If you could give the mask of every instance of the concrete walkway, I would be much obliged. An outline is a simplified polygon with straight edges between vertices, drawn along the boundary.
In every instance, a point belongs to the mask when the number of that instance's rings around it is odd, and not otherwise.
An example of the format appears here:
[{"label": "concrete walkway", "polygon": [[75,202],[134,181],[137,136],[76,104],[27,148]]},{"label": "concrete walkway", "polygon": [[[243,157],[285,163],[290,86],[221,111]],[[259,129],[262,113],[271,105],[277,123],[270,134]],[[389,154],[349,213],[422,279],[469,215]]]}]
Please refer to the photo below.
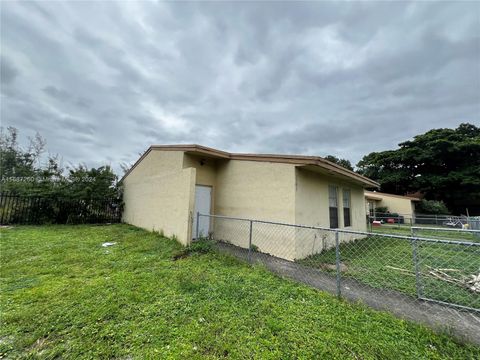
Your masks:
[{"label": "concrete walkway", "polygon": [[[348,278],[341,278],[341,291],[342,297],[350,301],[363,303],[375,309],[390,312],[400,318],[420,323],[440,332],[446,332],[456,337],[462,341],[467,341],[480,345],[480,314],[475,315],[469,312],[456,310],[450,307],[428,302],[420,301],[393,290],[384,290],[371,287]],[[289,278],[309,285],[315,288],[335,294],[337,290],[335,276],[330,274],[289,261],[262,253],[252,252],[252,263],[262,263],[271,271],[283,277]],[[247,261],[249,252],[245,249],[219,242],[217,246],[221,253],[226,253]]]}]

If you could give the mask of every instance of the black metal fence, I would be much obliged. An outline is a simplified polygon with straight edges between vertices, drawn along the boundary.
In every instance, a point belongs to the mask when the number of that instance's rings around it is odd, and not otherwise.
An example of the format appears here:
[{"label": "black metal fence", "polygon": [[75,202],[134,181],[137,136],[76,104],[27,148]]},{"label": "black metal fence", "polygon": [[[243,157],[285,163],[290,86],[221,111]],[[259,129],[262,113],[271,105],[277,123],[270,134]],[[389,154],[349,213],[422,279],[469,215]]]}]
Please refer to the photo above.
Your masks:
[{"label": "black metal fence", "polygon": [[27,224],[72,224],[95,223],[117,223],[121,221],[122,207],[122,202],[117,199],[71,199],[56,197],[34,196],[26,196],[4,193],[0,193],[0,225]]}]

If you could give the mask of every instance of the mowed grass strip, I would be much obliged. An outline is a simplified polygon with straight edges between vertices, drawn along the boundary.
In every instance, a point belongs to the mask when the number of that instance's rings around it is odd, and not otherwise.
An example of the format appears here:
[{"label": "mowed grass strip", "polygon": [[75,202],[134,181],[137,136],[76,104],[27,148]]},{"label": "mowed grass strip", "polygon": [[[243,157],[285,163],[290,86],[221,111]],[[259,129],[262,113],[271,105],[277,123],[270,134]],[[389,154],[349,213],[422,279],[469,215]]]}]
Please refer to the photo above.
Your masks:
[{"label": "mowed grass strip", "polygon": [[[276,276],[261,267],[251,267],[230,257],[213,252],[180,256],[181,246],[174,241],[127,225],[104,226],[64,226],[20,227],[1,230],[1,311],[0,356],[10,358],[119,359],[169,358],[212,359],[223,358],[246,359],[464,359],[480,357],[480,349],[472,345],[458,343],[447,335],[434,333],[429,329],[359,305],[340,301],[330,295]],[[112,247],[101,247],[103,242],[117,242]]]}]

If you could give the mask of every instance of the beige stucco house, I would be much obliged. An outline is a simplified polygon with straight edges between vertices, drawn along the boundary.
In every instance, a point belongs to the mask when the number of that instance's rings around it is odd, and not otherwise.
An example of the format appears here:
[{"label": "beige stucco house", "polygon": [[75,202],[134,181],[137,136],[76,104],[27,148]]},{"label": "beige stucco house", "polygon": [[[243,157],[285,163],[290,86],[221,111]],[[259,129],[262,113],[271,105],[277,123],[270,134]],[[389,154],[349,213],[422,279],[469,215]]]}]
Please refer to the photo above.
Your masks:
[{"label": "beige stucco house", "polygon": [[380,207],[387,207],[390,213],[396,213],[404,217],[406,221],[410,222],[414,218],[415,214],[415,203],[421,200],[418,198],[408,196],[404,196],[379,192],[365,191],[365,196],[367,209],[372,215],[375,214],[375,210]]},{"label": "beige stucco house", "polygon": [[[319,157],[260,154],[236,154],[196,145],[169,145],[165,146],[151,146],[132,167],[123,178],[125,207],[123,217],[125,222],[150,230],[163,231],[166,236],[174,236],[183,244],[188,245],[195,236],[197,212],[236,217],[249,218],[299,224],[366,230],[366,213],[364,188],[379,186],[373,181]],[[280,231],[258,226],[255,230],[254,244],[262,251],[289,259],[299,259],[321,250],[322,245],[315,244],[315,240],[293,228],[285,228]],[[199,231],[204,235],[212,232],[216,238],[225,239],[239,246],[248,246],[248,225],[219,219],[200,218]]]}]

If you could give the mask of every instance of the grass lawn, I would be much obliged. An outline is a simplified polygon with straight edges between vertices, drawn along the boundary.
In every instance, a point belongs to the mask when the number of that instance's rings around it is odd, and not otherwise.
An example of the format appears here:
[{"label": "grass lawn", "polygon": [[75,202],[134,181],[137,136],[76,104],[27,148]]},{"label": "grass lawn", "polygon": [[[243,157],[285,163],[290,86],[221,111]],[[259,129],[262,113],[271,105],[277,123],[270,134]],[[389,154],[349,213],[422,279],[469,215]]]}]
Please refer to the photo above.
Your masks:
[{"label": "grass lawn", "polygon": [[[437,238],[441,239],[461,241],[480,242],[480,234],[475,234],[466,232],[454,231],[448,231],[421,229],[417,229],[415,234],[419,237],[432,238]],[[371,229],[373,233],[394,234],[394,235],[411,236],[411,227],[408,225],[393,225],[383,224],[379,227],[372,227]],[[423,225],[417,226],[421,228],[428,227],[432,227],[442,229],[442,228],[447,230],[452,228],[441,226],[437,226],[433,225],[431,226]]]},{"label": "grass lawn", "polygon": [[[458,343],[445,334],[436,334],[428,329],[358,305],[340,301],[330,295],[276,276],[261,267],[251,267],[230,257],[213,252],[192,254],[173,260],[182,249],[175,241],[125,225],[105,226],[63,226],[21,227],[1,230],[1,311],[0,356],[5,358],[122,359],[164,358],[179,359],[229,358],[260,359],[472,359],[480,357],[480,348]],[[105,248],[100,245],[106,241],[117,242],[114,246]]]},{"label": "grass lawn", "polygon": [[[353,278],[368,285],[376,288],[397,290],[412,296],[416,296],[416,283],[412,244],[409,240],[393,239],[378,235],[343,244],[340,247],[341,262],[346,266],[342,276]],[[480,247],[465,246],[450,244],[440,244],[418,241],[417,246],[417,255],[420,277],[420,285],[423,297],[439,300],[480,309],[480,296],[464,287],[438,279],[431,274],[432,269],[439,269],[458,279],[467,278],[474,274],[478,274],[480,267]],[[335,264],[335,248],[309,257],[298,262],[310,267],[328,269],[324,264]],[[400,230],[393,228],[389,230]]]}]

